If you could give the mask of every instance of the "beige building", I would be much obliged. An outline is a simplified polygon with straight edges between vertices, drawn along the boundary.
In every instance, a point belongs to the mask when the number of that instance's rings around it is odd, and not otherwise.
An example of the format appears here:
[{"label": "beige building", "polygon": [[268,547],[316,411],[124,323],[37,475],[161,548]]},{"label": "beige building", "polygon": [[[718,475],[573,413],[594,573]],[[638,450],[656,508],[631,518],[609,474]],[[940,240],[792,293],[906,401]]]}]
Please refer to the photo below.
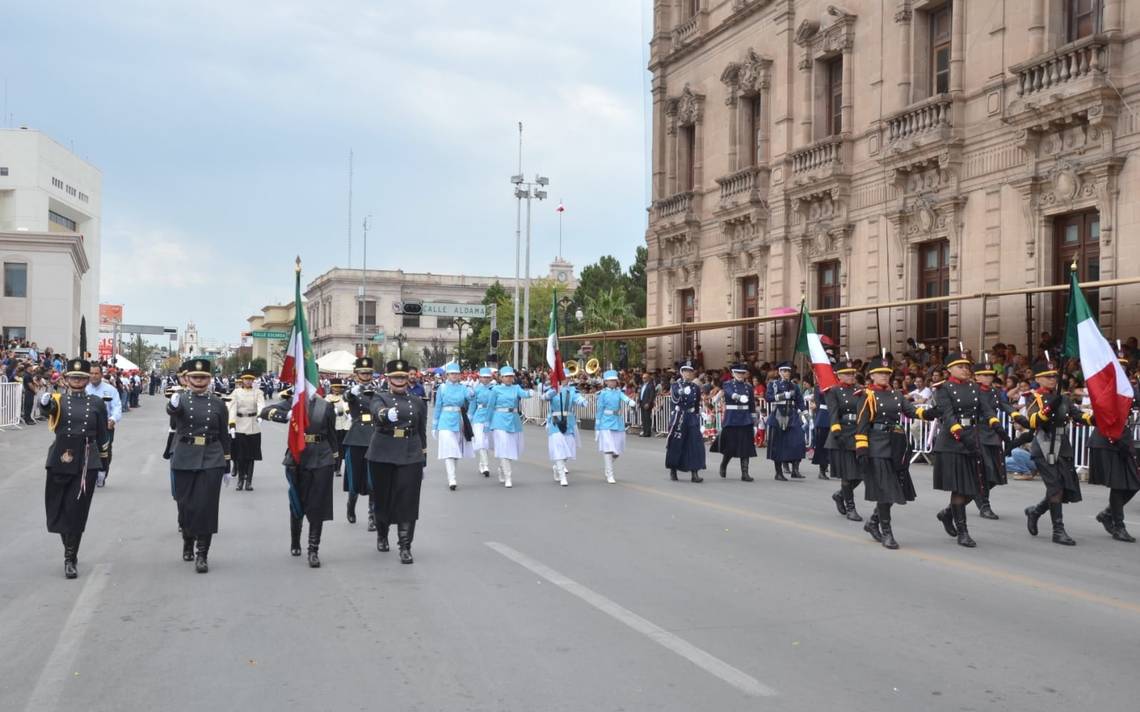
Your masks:
[{"label": "beige building", "polygon": [[[1082,281],[1140,276],[1140,163],[1126,158],[1140,142],[1140,122],[1129,107],[1140,107],[1139,4],[1117,0],[844,0],[655,0],[650,69],[653,73],[652,201],[648,232],[648,325],[761,315],[798,305],[802,294],[814,309],[1062,283],[1076,257]],[[1038,333],[1063,327],[1062,297],[1037,295],[882,310],[819,319],[819,328],[856,355],[900,346],[909,335],[928,343],[1036,343]],[[704,331],[695,337],[709,365],[723,364],[736,350],[769,359],[790,354],[795,324]],[[1090,295],[1109,337],[1140,334],[1140,287],[1130,284]],[[682,358],[696,343],[688,336],[649,339],[648,362],[658,367]]]},{"label": "beige building", "polygon": [[[284,354],[288,344],[286,339],[270,339],[252,336],[252,332],[261,331],[289,334],[292,329],[295,316],[295,308],[293,302],[285,304],[264,306],[261,313],[248,318],[252,344],[251,359],[262,358],[266,360],[268,373],[278,373],[284,360]],[[310,324],[310,334],[312,337],[312,328]],[[318,356],[324,353],[319,351]]]}]

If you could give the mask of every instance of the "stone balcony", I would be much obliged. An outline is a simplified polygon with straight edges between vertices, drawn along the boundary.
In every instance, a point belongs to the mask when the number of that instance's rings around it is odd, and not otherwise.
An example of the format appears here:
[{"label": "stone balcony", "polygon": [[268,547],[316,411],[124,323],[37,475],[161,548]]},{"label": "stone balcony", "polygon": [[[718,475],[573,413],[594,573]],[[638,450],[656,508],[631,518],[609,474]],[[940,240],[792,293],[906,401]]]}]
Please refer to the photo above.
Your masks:
[{"label": "stone balcony", "polygon": [[671,224],[694,221],[699,210],[699,195],[693,191],[684,191],[657,201],[653,204],[651,214],[654,223]]},{"label": "stone balcony", "polygon": [[1115,55],[1121,51],[1120,40],[1100,35],[1092,35],[1010,67],[1008,71],[1016,77],[1014,96],[1007,109],[1007,117],[1015,127],[1030,130],[1040,130],[1053,124],[1077,121],[1110,122],[1117,114],[1119,98],[1108,79]]},{"label": "stone balcony", "polygon": [[768,190],[768,179],[770,172],[766,167],[756,166],[750,166],[727,175],[717,178],[716,182],[720,185],[720,209],[727,209],[746,204],[761,203],[766,198]]},{"label": "stone balcony", "polygon": [[698,40],[704,32],[706,24],[706,13],[702,11],[681,23],[674,28],[671,35],[672,43],[671,51],[676,52],[685,47],[692,44]]},{"label": "stone balcony", "polygon": [[1074,88],[1084,80],[1103,80],[1107,67],[1108,39],[1100,35],[1092,35],[1030,60],[1010,67],[1010,71],[1017,76],[1017,88],[1016,93],[1018,97],[1031,97],[1039,94],[1044,98],[1056,91]]},{"label": "stone balcony", "polygon": [[849,178],[851,170],[852,142],[847,134],[839,134],[824,138],[791,153],[789,157],[791,181],[794,185],[804,185],[816,181],[845,176]]},{"label": "stone balcony", "polygon": [[951,96],[943,94],[932,97],[895,114],[887,119],[887,144],[892,145],[902,143],[925,142],[929,139],[946,139],[954,125],[953,111],[954,107]]}]

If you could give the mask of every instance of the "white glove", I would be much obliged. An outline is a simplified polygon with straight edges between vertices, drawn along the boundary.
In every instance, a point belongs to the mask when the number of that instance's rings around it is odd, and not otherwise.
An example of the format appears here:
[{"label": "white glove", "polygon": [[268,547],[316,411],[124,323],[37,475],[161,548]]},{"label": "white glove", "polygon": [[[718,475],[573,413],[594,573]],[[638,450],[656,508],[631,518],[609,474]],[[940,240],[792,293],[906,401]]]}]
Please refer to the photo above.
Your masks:
[{"label": "white glove", "polygon": [[388,410],[387,414],[387,418],[390,422],[394,423],[398,421],[399,416],[397,408],[393,407]]},{"label": "white glove", "polygon": [[232,427],[228,429],[229,435],[232,438],[236,436],[236,429]]},{"label": "white glove", "polygon": [[744,394],[738,394],[738,398],[739,402],[744,403],[748,403],[749,400],[748,395]]},{"label": "white glove", "polygon": [[180,395],[177,391],[171,395],[170,404],[172,408],[178,408],[180,400]]},{"label": "white glove", "polygon": [[52,397],[50,392],[45,392],[41,394],[40,399],[39,399],[41,406],[47,406],[50,402]]},{"label": "white glove", "polygon": [[99,487],[105,486],[104,485],[106,477],[106,471],[98,471],[97,476],[96,486]]},{"label": "white glove", "polygon": [[734,401],[738,402],[742,399],[741,398],[740,394],[735,393],[731,394],[731,399]]},{"label": "white glove", "polygon": [[225,487],[229,487],[233,479],[232,474],[228,473],[224,473],[222,482]]},{"label": "white glove", "polygon": [[355,384],[349,391],[355,396],[359,396],[361,392],[361,388],[359,384]]}]

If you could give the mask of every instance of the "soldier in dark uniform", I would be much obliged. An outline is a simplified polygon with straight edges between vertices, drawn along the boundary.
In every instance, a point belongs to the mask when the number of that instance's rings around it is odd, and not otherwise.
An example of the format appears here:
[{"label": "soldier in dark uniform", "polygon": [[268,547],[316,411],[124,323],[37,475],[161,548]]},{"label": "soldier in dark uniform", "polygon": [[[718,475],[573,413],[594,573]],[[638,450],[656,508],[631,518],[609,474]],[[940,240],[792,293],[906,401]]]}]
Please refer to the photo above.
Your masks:
[{"label": "soldier in dark uniform", "polygon": [[831,495],[839,514],[854,522],[864,521],[855,508],[854,490],[862,481],[862,475],[855,458],[855,434],[858,412],[865,399],[862,388],[856,383],[857,370],[850,359],[846,358],[835,371],[840,384],[831,388],[823,396],[830,419],[829,432],[824,448],[828,450],[828,457],[833,477],[840,480],[841,488]]},{"label": "soldier in dark uniform", "polygon": [[891,388],[890,381],[893,370],[885,356],[868,361],[868,371],[871,383],[865,390],[865,396],[857,417],[855,440],[856,458],[864,477],[865,487],[865,499],[876,503],[876,510],[864,525],[864,529],[887,549],[896,549],[900,546],[894,538],[891,522],[891,508],[893,504],[904,504],[915,499],[916,494],[909,471],[910,456],[909,441],[901,420],[903,416],[926,419],[932,419],[924,407],[915,405],[906,399],[902,393]]},{"label": "soldier in dark uniform", "polygon": [[[289,485],[291,552],[293,556],[301,556],[300,540],[304,518],[309,520],[309,531],[307,556],[309,567],[320,568],[319,551],[323,522],[333,520],[333,474],[338,462],[335,406],[314,394],[309,396],[306,406],[308,423],[304,435],[304,447],[298,460],[288,447],[283,458],[286,478]],[[260,417],[279,423],[289,423],[292,415],[292,388],[282,392],[282,400],[263,409]]]},{"label": "soldier in dark uniform", "polygon": [[811,439],[813,452],[811,463],[819,466],[818,479],[829,480],[828,471],[830,463],[828,450],[824,447],[829,434],[830,423],[829,406],[827,405],[825,391],[816,386],[813,390],[813,398],[816,408],[813,418],[813,426]]},{"label": "soldier in dark uniform", "polygon": [[1028,532],[1035,537],[1038,533],[1038,520],[1048,510],[1053,528],[1052,542],[1072,547],[1076,543],[1066,532],[1063,521],[1063,503],[1081,501],[1080,481],[1075,469],[1073,450],[1066,431],[1069,422],[1093,423],[1092,415],[1083,413],[1080,408],[1058,390],[1058,369],[1045,352],[1046,360],[1034,364],[1033,371],[1038,388],[1030,392],[1026,415],[1017,415],[1016,420],[1033,433],[1030,450],[1035,467],[1046,487],[1046,496],[1041,502],[1025,509]]},{"label": "soldier in dark uniform", "polygon": [[359,495],[367,495],[369,499],[368,531],[376,531],[375,504],[365,454],[371,442],[374,429],[373,417],[370,411],[371,402],[374,397],[373,377],[374,373],[373,359],[367,357],[356,358],[354,367],[355,382],[346,395],[351,417],[351,426],[342,439],[344,449],[345,473],[342,482],[344,491],[348,493],[346,517],[349,523],[356,523],[355,507]]},{"label": "soldier in dark uniform", "polygon": [[179,504],[182,520],[183,548],[182,557],[184,561],[194,561],[197,573],[208,573],[208,556],[213,534],[217,532],[220,495],[223,478],[229,474],[231,442],[228,430],[228,415],[225,403],[217,396],[209,392],[212,372],[210,362],[204,359],[194,359],[189,362],[185,377],[190,390],[172,393],[166,410],[176,425],[171,467],[174,475],[175,495]]},{"label": "soldier in dark uniform", "polygon": [[700,420],[700,408],[701,396],[699,386],[693,381],[695,370],[691,363],[685,363],[680,368],[681,378],[671,386],[672,412],[666,447],[666,466],[670,471],[670,480],[677,481],[677,470],[690,471],[692,483],[704,482],[697,472],[706,468],[706,455]]},{"label": "soldier in dark uniform", "polygon": [[[1136,542],[1135,538],[1125,529],[1123,507],[1140,491],[1140,478],[1138,474],[1137,459],[1133,431],[1136,425],[1136,408],[1140,406],[1140,401],[1134,396],[1133,410],[1130,414],[1119,439],[1112,441],[1097,428],[1089,437],[1089,483],[1104,486],[1110,489],[1109,506],[1096,515],[1096,519],[1115,540],[1126,542]],[[1118,359],[1126,374],[1129,362],[1120,354]]]},{"label": "soldier in dark uniform", "polygon": [[[975,499],[981,518],[997,520],[999,516],[993,512],[989,494],[991,489],[996,486],[1006,485],[1008,481],[1005,463],[1004,444],[1010,441],[1010,437],[1004,428],[999,423],[998,427],[981,428],[979,433],[985,473],[982,490]],[[1012,414],[1014,410],[1008,403],[999,400],[993,386],[996,375],[993,365],[987,360],[974,366],[974,374],[980,396],[988,408],[1000,417],[1000,413]]]},{"label": "soldier in dark uniform", "polygon": [[734,457],[740,458],[742,481],[752,482],[753,478],[749,474],[749,459],[756,456],[755,441],[755,400],[752,386],[744,380],[749,372],[745,365],[738,363],[731,367],[733,379],[724,384],[725,415],[722,424],[722,428],[711,450],[722,454],[719,473],[722,478],[726,478],[729,461]]},{"label": "soldier in dark uniform", "polygon": [[413,560],[410,549],[419,515],[420,492],[427,455],[427,407],[425,399],[408,393],[408,363],[400,358],[386,364],[388,391],[376,393],[371,400],[370,411],[375,426],[366,457],[376,495],[377,549],[382,552],[389,551],[388,526],[394,522],[397,527],[400,563],[411,564]]},{"label": "soldier in dark uniform", "polygon": [[786,462],[791,467],[791,478],[803,479],[799,471],[799,464],[806,454],[806,445],[800,414],[805,408],[803,395],[798,385],[791,381],[792,369],[790,362],[781,362],[778,367],[779,378],[767,385],[765,399],[772,407],[767,423],[768,452],[766,457],[775,463],[775,479],[779,481],[787,481],[783,473],[783,466]]},{"label": "soldier in dark uniform", "polygon": [[90,364],[84,359],[74,359],[68,362],[63,379],[66,385],[64,392],[55,394],[46,391],[40,397],[41,408],[47,415],[55,439],[49,447],[46,462],[45,507],[48,532],[60,534],[64,550],[64,574],[67,579],[77,578],[77,554],[88,517],[98,473],[103,467],[100,460],[108,455],[110,444],[107,409],[100,397],[87,394],[85,390],[90,378]]},{"label": "soldier in dark uniform", "polygon": [[[167,400],[175,393],[186,389],[185,374],[191,362],[185,361],[180,366],[175,376],[167,379],[168,385],[164,390],[164,395]],[[177,431],[177,419],[173,416],[168,416],[169,420],[168,433],[162,459],[170,461],[173,455],[174,443]],[[170,470],[170,478],[171,496],[176,502],[178,517],[178,529],[181,534],[184,522],[182,505],[178,501],[173,468],[171,465]]]},{"label": "soldier in dark uniform", "polygon": [[968,532],[966,506],[973,499],[986,491],[986,470],[983,460],[981,431],[1000,427],[1000,423],[987,400],[982,397],[978,386],[970,378],[970,360],[961,352],[950,352],[944,361],[950,377],[935,390],[933,401],[938,413],[940,425],[933,447],[933,485],[935,489],[950,492],[950,504],[936,515],[949,536],[956,537],[959,545],[972,548],[977,545]]}]

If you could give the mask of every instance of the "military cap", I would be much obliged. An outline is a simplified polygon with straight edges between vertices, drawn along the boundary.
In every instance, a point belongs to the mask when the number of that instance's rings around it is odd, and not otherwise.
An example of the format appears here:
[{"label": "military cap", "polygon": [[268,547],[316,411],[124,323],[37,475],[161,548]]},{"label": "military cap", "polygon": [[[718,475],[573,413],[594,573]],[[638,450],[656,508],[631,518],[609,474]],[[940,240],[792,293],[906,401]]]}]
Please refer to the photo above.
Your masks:
[{"label": "military cap", "polygon": [[330,381],[330,387],[335,388],[337,387],[344,388],[344,380],[341,378],[332,378]]},{"label": "military cap", "polygon": [[65,376],[79,376],[90,377],[91,364],[86,360],[77,358],[69,361],[66,368]]},{"label": "military cap", "polygon": [[986,362],[980,362],[973,365],[973,371],[975,375],[997,375],[993,364]]},{"label": "military cap", "polygon": [[971,364],[970,360],[962,353],[958,351],[952,351],[944,358],[944,366],[948,368],[948,367],[960,365],[970,366]]},{"label": "military cap", "polygon": [[191,376],[198,375],[213,376],[211,361],[204,359],[194,359],[187,362],[187,369],[186,374]]},{"label": "military cap", "polygon": [[885,373],[889,374],[893,373],[893,367],[889,358],[879,356],[869,359],[866,365],[868,374],[879,373]]},{"label": "military cap", "polygon": [[354,363],[354,371],[370,371],[374,370],[374,362],[371,357],[363,356],[356,359]]},{"label": "military cap", "polygon": [[257,376],[255,372],[251,369],[244,369],[240,375],[240,379],[255,380]]},{"label": "military cap", "polygon": [[407,376],[409,371],[409,366],[407,361],[402,359],[394,359],[386,363],[385,375],[390,377],[395,376]]},{"label": "military cap", "polygon": [[1046,377],[1050,376],[1054,377],[1058,376],[1058,368],[1056,363],[1048,359],[1044,359],[1034,363],[1032,369],[1034,377]]}]

